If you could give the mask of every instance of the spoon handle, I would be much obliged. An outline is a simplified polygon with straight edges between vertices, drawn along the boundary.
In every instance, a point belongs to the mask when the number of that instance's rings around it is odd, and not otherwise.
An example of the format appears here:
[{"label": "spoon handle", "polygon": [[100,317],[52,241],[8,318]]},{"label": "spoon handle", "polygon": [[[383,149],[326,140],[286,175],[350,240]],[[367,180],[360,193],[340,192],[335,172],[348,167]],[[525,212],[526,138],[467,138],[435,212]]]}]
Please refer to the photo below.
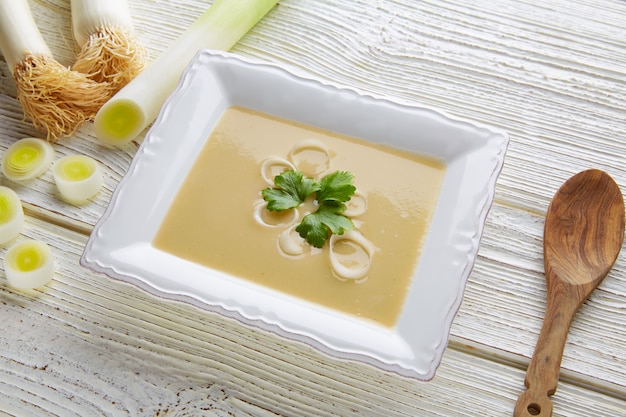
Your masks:
[{"label": "spoon handle", "polygon": [[[548,295],[544,319],[536,347],[528,367],[525,382],[527,389],[519,397],[514,410],[514,417],[520,417],[535,416],[548,417],[552,415],[552,403],[549,397],[556,392],[558,381],[562,356],[570,325],[574,316],[580,305],[578,298],[573,294],[577,287],[565,284],[555,279],[548,279]],[[547,275],[553,271],[546,271]]]}]

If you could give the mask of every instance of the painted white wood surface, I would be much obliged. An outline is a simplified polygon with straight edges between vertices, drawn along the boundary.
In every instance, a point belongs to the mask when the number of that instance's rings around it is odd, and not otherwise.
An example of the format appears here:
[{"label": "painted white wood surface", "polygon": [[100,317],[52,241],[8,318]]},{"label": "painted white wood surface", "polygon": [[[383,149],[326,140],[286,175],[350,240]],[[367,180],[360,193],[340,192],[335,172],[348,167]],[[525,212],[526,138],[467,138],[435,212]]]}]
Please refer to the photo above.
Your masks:
[{"label": "painted white wood surface", "polygon": [[[591,167],[607,170],[626,192],[626,2],[615,0],[499,0],[455,1],[423,0],[284,0],[233,49],[237,53],[298,68],[322,79],[369,93],[436,107],[456,115],[503,128],[511,134],[511,142],[474,271],[467,285],[464,301],[452,327],[450,344],[434,380],[423,384],[361,365],[329,358],[308,347],[183,304],[161,300],[81,268],[77,263],[91,228],[104,211],[115,187],[129,165],[142,138],[119,150],[100,146],[89,125],[55,146],[57,157],[76,152],[96,157],[105,169],[105,188],[92,202],[79,208],[60,201],[50,174],[21,185],[1,177],[0,184],[13,187],[23,200],[29,219],[23,237],[36,237],[52,244],[58,267],[54,281],[41,291],[24,292],[11,289],[0,270],[0,415],[123,416],[313,416],[500,416],[511,415],[541,324],[545,294],[542,254],[542,221],[553,192],[572,174]],[[610,274],[584,305],[574,320],[564,355],[561,381],[554,399],[556,416],[626,416],[626,254],[624,250]],[[137,32],[155,57],[210,4],[210,0],[129,0]],[[39,27],[58,60],[70,66],[75,52],[70,29],[69,0],[30,0]],[[5,60],[0,60],[0,153],[21,136],[41,136],[23,119]]]}]

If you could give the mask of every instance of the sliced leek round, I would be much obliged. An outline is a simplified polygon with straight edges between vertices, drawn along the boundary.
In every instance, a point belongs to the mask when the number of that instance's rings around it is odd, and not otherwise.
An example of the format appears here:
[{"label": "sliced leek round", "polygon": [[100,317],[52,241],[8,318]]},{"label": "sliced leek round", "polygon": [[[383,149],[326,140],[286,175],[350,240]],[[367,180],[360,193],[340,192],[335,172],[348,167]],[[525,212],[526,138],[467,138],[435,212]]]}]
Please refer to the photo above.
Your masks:
[{"label": "sliced leek round", "polygon": [[53,167],[53,174],[57,187],[63,198],[71,202],[80,202],[88,200],[97,194],[103,183],[103,178],[102,171],[99,165],[93,158],[83,155],[69,155],[58,160]]},{"label": "sliced leek round", "polygon": [[367,208],[367,200],[364,194],[357,189],[348,202],[346,202],[346,209],[343,214],[349,217],[361,215],[366,212]]},{"label": "sliced leek round", "polygon": [[255,201],[253,215],[255,221],[262,226],[275,228],[276,227],[288,227],[295,224],[297,222],[299,214],[298,210],[294,209],[286,210],[281,212],[269,211],[267,208],[267,202],[262,199]]},{"label": "sliced leek round", "polygon": [[304,139],[295,144],[289,151],[289,159],[293,165],[307,176],[316,177],[320,177],[330,169],[331,152],[324,143],[316,139]]},{"label": "sliced leek round", "polygon": [[40,287],[46,284],[53,278],[54,270],[54,262],[50,247],[44,242],[29,239],[18,243],[9,248],[5,256],[5,271],[8,282],[12,287],[23,289],[31,289]]},{"label": "sliced leek round", "polygon": [[274,179],[277,175],[279,175],[286,170],[295,170],[294,165],[289,161],[283,158],[277,157],[270,157],[261,162],[261,175],[266,183],[271,186],[275,186]]},{"label": "sliced leek round", "polygon": [[296,230],[297,225],[295,224],[282,231],[277,240],[277,246],[280,254],[288,258],[297,259],[309,254],[315,254],[321,252],[321,249],[314,247],[306,242],[306,240],[302,238]]},{"label": "sliced leek round", "polygon": [[329,253],[332,272],[340,280],[344,281],[351,280],[357,283],[365,282],[371,266],[372,259],[377,248],[358,231],[351,230],[346,232],[342,235],[335,234],[331,236]]},{"label": "sliced leek round", "polygon": [[2,159],[2,171],[5,176],[11,180],[16,181],[21,181],[28,180],[43,175],[49,168],[52,162],[54,155],[54,150],[52,145],[48,142],[41,139],[28,137],[19,140],[13,143],[7,150]]},{"label": "sliced leek round", "polygon": [[8,242],[17,236],[24,229],[24,217],[22,204],[17,194],[11,189],[4,186],[0,186],[0,245]]}]

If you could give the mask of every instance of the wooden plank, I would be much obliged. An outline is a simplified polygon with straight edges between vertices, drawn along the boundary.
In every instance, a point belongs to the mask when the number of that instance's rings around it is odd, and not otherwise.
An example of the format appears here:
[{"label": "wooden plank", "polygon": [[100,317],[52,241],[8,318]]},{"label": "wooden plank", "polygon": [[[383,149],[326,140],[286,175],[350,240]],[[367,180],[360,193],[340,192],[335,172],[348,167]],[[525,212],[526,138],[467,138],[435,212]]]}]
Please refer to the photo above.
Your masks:
[{"label": "wooden plank", "polygon": [[[590,167],[606,169],[624,188],[626,177],[623,167],[626,142],[622,134],[626,105],[625,69],[617,63],[626,61],[620,24],[626,8],[623,2],[605,1],[584,17],[562,1],[547,6],[533,2],[499,1],[496,8],[491,2],[455,3],[426,2],[419,8],[406,1],[391,1],[378,4],[374,15],[368,3],[341,2],[324,3],[300,0],[283,2],[234,49],[238,53],[291,66],[332,83],[349,86],[371,94],[393,97],[398,100],[438,107],[455,115],[501,127],[510,132],[512,139],[505,166],[498,184],[497,201],[529,211],[541,210],[559,184],[575,172]],[[24,191],[26,201],[43,205],[46,210],[61,213],[86,224],[94,224],[108,202],[110,193],[126,170],[141,138],[120,150],[101,147],[87,125],[79,134],[57,146],[59,156],[69,153],[86,153],[102,161],[107,175],[105,190],[93,204],[78,209],[52,201],[40,192]],[[164,49],[207,5],[195,0],[179,5],[160,2],[149,6],[131,1],[138,31],[154,56]],[[63,61],[71,61],[73,51],[68,23],[67,4],[57,1],[33,4],[34,12],[42,15],[41,30]],[[22,121],[13,86],[5,68],[2,72],[1,145],[5,147],[19,137],[38,134]],[[593,16],[593,24],[585,24],[586,16]],[[53,191],[42,182],[46,194]],[[582,1],[581,8],[590,8]]]},{"label": "wooden plank", "polygon": [[[237,415],[271,415],[308,416],[313,415],[460,416],[471,415],[500,416],[509,414],[523,383],[523,369],[493,361],[455,345],[448,349],[435,379],[425,383],[382,372],[370,366],[331,358],[299,342],[294,342],[183,303],[157,299],[133,287],[83,269],[77,263],[86,239],[84,235],[29,217],[24,237],[40,239],[52,245],[58,273],[51,284],[41,290],[26,292],[8,288],[4,277],[0,277],[0,353],[0,387],[4,395],[0,398],[0,408],[14,415],[166,415],[208,407]],[[562,383],[555,399],[556,416],[617,415],[626,405],[626,401],[568,383]]]}]

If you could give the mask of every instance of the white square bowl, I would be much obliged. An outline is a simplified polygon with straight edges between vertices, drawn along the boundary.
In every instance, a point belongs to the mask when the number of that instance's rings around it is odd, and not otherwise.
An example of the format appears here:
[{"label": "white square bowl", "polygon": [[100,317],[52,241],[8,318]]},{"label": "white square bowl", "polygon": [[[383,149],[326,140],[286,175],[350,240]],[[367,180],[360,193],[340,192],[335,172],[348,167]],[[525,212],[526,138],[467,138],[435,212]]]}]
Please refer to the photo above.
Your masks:
[{"label": "white square bowl", "polygon": [[[275,65],[253,61],[233,54],[215,51],[200,51],[184,72],[177,88],[164,105],[158,118],[144,140],[127,173],[115,191],[110,204],[91,235],[81,259],[82,265],[116,279],[130,283],[158,296],[188,302],[292,339],[299,340],[336,357],[365,362],[382,369],[420,380],[430,380],[434,375],[447,344],[451,323],[461,303],[466,282],[474,264],[486,216],[493,200],[495,184],[502,167],[508,143],[508,134],[495,129],[447,116],[435,110],[364,95],[353,90],[325,84]],[[152,242],[174,198],[223,111],[230,106],[239,106],[350,136],[436,158],[445,162],[446,171],[434,215],[397,324],[394,328],[383,327],[347,314],[341,313],[174,256],[153,247]]]}]

